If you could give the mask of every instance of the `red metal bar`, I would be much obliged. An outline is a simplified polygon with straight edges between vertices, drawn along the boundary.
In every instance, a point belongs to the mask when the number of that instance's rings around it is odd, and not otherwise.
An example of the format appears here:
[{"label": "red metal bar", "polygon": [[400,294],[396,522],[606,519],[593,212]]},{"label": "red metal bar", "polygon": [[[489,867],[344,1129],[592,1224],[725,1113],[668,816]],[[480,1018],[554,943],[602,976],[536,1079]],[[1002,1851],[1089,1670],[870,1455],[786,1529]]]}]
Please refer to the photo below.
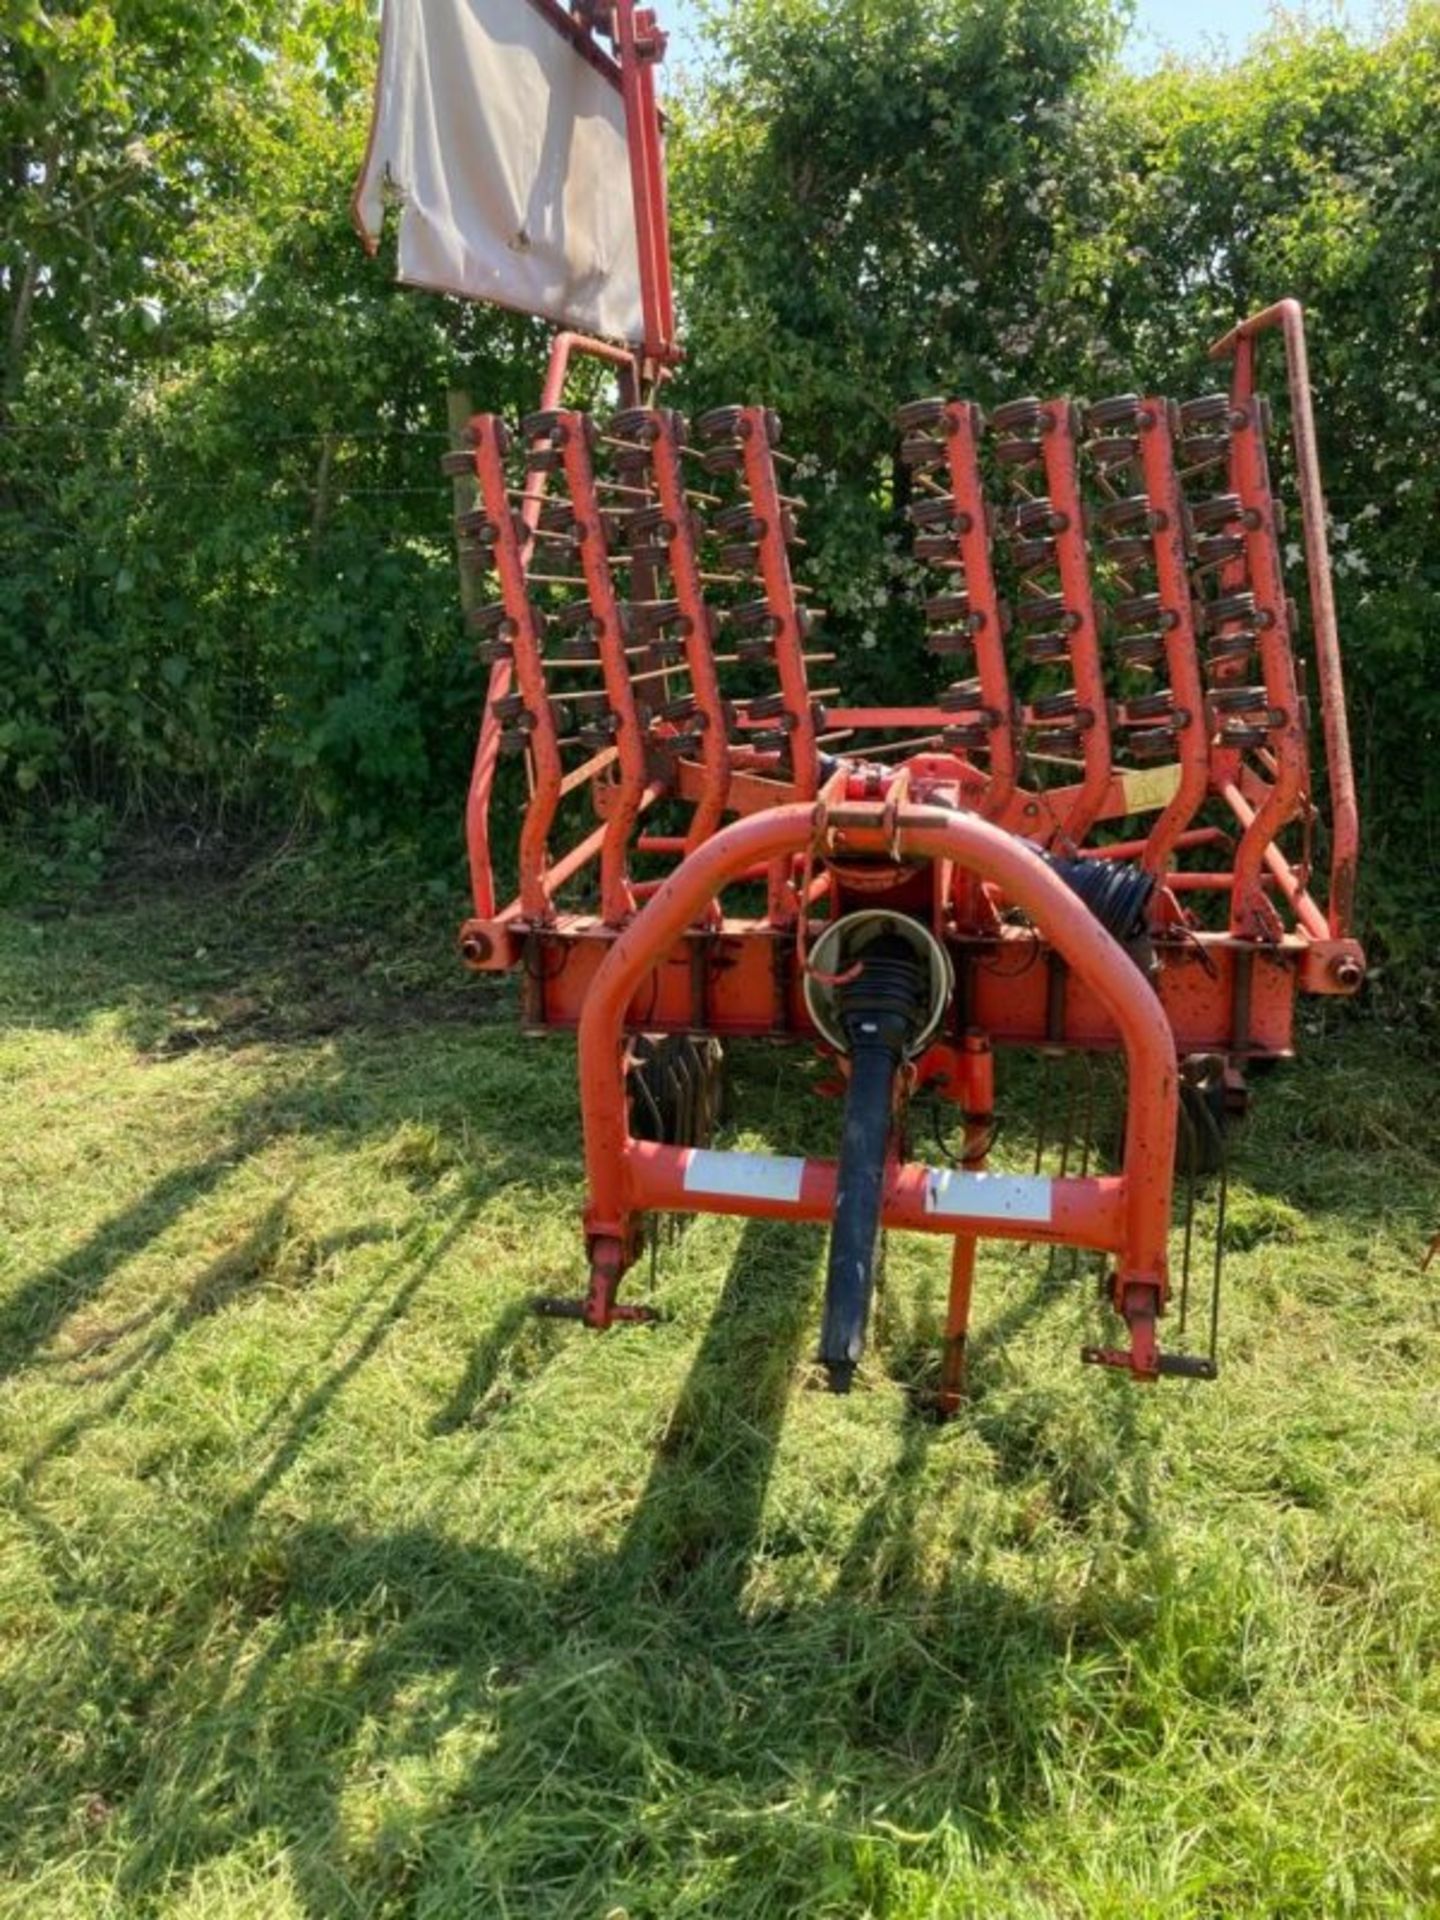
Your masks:
[{"label": "red metal bar", "polygon": [[1232,411],[1232,477],[1242,504],[1248,578],[1255,602],[1259,653],[1269,716],[1271,749],[1275,762],[1274,784],[1243,834],[1235,856],[1231,916],[1231,931],[1251,937],[1271,937],[1277,929],[1274,907],[1265,899],[1259,877],[1266,853],[1279,831],[1298,812],[1308,775],[1305,736],[1290,630],[1288,603],[1281,571],[1263,437],[1263,418],[1260,398],[1254,396]]},{"label": "red metal bar", "polygon": [[[1267,842],[1264,848],[1264,862],[1277,882],[1281,892],[1307,936],[1320,941],[1330,938],[1329,927],[1325,916],[1303,886],[1291,865],[1273,842]],[[1231,808],[1242,828],[1248,831],[1252,829],[1258,810],[1249,803],[1234,783],[1225,783],[1220,795]]]},{"label": "red metal bar", "polygon": [[[1160,943],[1161,964],[1153,986],[1181,1054],[1229,1051],[1234,1034],[1233,999],[1237,966],[1251,969],[1250,1051],[1272,1057],[1291,1053],[1296,986],[1327,994],[1353,992],[1363,977],[1363,956],[1354,941],[1321,943],[1309,935],[1288,934],[1272,947],[1191,931]],[[708,970],[705,1031],[732,1038],[775,1035],[779,1019],[777,948],[794,949],[794,930],[765,920],[731,918],[687,932],[638,989],[630,1016],[633,1026],[655,1032],[694,1032],[696,1025],[691,981],[699,970]],[[982,963],[971,968],[969,1015],[997,1046],[1056,1046],[1108,1050],[1120,1045],[1120,1034],[1097,997],[1078,980],[1069,980],[1059,1030],[1048,997],[1044,945],[1029,928],[1010,926],[951,947],[958,962],[970,954]],[[561,914],[549,939],[567,955],[547,997],[546,1024],[557,1030],[574,1030],[615,933],[592,914]],[[517,900],[493,920],[467,920],[460,933],[467,964],[484,971],[503,971],[521,958],[512,933],[520,914]],[[813,1038],[798,979],[790,978],[784,994],[784,1032]],[[553,890],[596,853],[603,830],[598,828],[585,849],[575,849],[549,871]]]},{"label": "red metal bar", "polygon": [[946,458],[957,515],[957,548],[964,570],[965,590],[971,610],[976,666],[989,736],[989,778],[979,811],[992,820],[1002,814],[1017,784],[1018,762],[1014,706],[1005,654],[1001,607],[991,560],[988,508],[980,476],[979,455],[980,412],[971,402],[949,401],[944,409]]},{"label": "red metal bar", "polygon": [[1152,511],[1151,533],[1157,584],[1161,601],[1167,671],[1176,717],[1177,747],[1181,776],[1177,790],[1152,827],[1141,856],[1141,866],[1157,877],[1165,874],[1170,858],[1209,793],[1209,760],[1205,702],[1185,545],[1185,516],[1175,461],[1169,406],[1157,395],[1142,402],[1139,418],[1141,468]]},{"label": "red metal bar", "polygon": [[[1147,839],[1135,839],[1098,846],[1090,846],[1080,850],[1080,858],[1100,860],[1138,860],[1148,844]],[[1230,837],[1221,827],[1200,827],[1181,832],[1173,843],[1176,850],[1230,842]]]},{"label": "red metal bar", "polygon": [[[1264,331],[1279,327],[1285,348],[1293,440],[1326,753],[1331,813],[1332,857],[1327,921],[1332,937],[1343,938],[1351,933],[1359,844],[1359,819],[1343,684],[1343,669],[1328,549],[1327,514],[1318,457],[1303,310],[1295,299],[1285,299],[1248,318],[1211,347],[1211,357],[1236,357],[1237,398],[1245,399],[1253,389],[1253,341]],[[1243,343],[1251,349],[1242,368],[1240,349]]]},{"label": "red metal bar", "polygon": [[[552,899],[566,883],[602,855],[607,835],[607,826],[602,824],[569,849],[544,870],[545,886]],[[518,898],[501,911],[489,925],[508,925],[526,918]],[[638,810],[640,818],[665,794],[665,787],[653,782],[642,793]],[[579,924],[588,924],[584,916],[571,915],[565,920],[558,920],[559,938],[567,940]],[[479,923],[469,921],[467,929]],[[552,1020],[549,1024],[561,1024],[565,1022]]]},{"label": "red metal bar", "polygon": [[638,14],[633,0],[613,0],[615,43],[620,66],[629,156],[631,189],[640,273],[645,359],[658,366],[673,358],[673,316],[668,313],[665,296],[669,283],[668,250],[663,194],[659,185],[663,168],[657,110],[647,68],[656,55],[639,52],[640,25],[648,20],[647,41],[653,44],[655,29],[653,13]]},{"label": "red metal bar", "polygon": [[[499,755],[500,724],[494,713],[494,704],[509,693],[513,677],[509,660],[500,659],[491,670],[466,800],[465,823],[468,863],[476,918],[493,919],[497,909],[489,821],[489,813]],[[540,405],[544,411],[559,407],[571,359],[577,352],[607,361],[619,367],[622,405],[638,400],[638,375],[631,350],[567,330],[556,335],[551,345]],[[520,513],[525,525],[531,530],[531,539],[522,546],[522,560],[528,564],[546,484],[546,473],[537,470],[527,475]],[[475,424],[483,415],[470,422],[471,445],[475,445]]]},{"label": "red metal bar", "polygon": [[949,724],[950,716],[937,707],[827,707],[827,725],[836,730],[929,730]]},{"label": "red metal bar", "polygon": [[559,413],[556,425],[576,526],[582,570],[587,587],[609,709],[619,719],[616,739],[618,779],[608,791],[601,854],[601,906],[604,919],[613,926],[625,919],[635,906],[628,882],[629,841],[639,813],[646,782],[645,747],[631,681],[621,614],[610,568],[603,515],[600,511],[588,439],[590,422],[581,412],[569,411]]},{"label": "red metal bar", "polygon": [[776,479],[766,409],[758,406],[742,409],[739,425],[745,485],[762,530],[757,543],[766,601],[776,624],[774,652],[781,689],[785,698],[792,780],[799,797],[813,797],[818,785],[816,730],[810,703],[802,616],[794,590],[784,532],[784,509]]},{"label": "red metal bar", "polygon": [[[905,1231],[1003,1239],[1079,1245],[1119,1255],[1126,1245],[1126,1196],[1123,1176],[1070,1176],[1047,1179],[1049,1219],[998,1217],[983,1206],[985,1186],[976,1185],[973,1211],[935,1209],[937,1170],[917,1162],[893,1162],[887,1167],[882,1210],[883,1225]],[[693,1149],[632,1140],[626,1150],[626,1192],[634,1212],[712,1212],[722,1215],[795,1221],[825,1221],[833,1215],[837,1189],[836,1161],[737,1154],[736,1162],[757,1169],[778,1165],[792,1174],[797,1190],[792,1198],[777,1194],[762,1181],[749,1185],[738,1179],[721,1191],[707,1190],[694,1179]],[[712,1163],[728,1156],[708,1155]]]},{"label": "red metal bar", "polygon": [[662,335],[660,354],[667,361],[680,358],[675,342],[675,324],[669,238],[667,178],[664,151],[663,123],[656,96],[655,69],[664,54],[666,41],[652,9],[636,13],[641,104],[646,135],[645,161],[654,215],[654,243],[653,254],[657,311]]},{"label": "red metal bar", "polygon": [[1063,521],[1054,534],[1061,585],[1070,632],[1069,652],[1080,709],[1091,716],[1083,732],[1083,776],[1063,814],[1062,836],[1077,846],[1103,811],[1113,768],[1107,699],[1085,542],[1085,524],[1078,480],[1074,426],[1070,402],[1059,399],[1041,409],[1042,441],[1047,492],[1056,513]]},{"label": "red metal bar", "polygon": [[687,848],[701,844],[719,825],[726,807],[731,774],[725,715],[716,667],[712,623],[701,579],[683,473],[677,418],[671,411],[656,409],[651,417],[655,437],[652,443],[652,469],[668,532],[666,544],[670,572],[685,621],[684,647],[690,681],[703,726],[699,756],[705,780],[686,837]]},{"label": "red metal bar", "polygon": [[544,880],[549,832],[561,795],[562,769],[553,717],[550,710],[538,630],[526,583],[522,550],[507,489],[502,437],[505,430],[496,416],[481,416],[471,423],[481,497],[494,534],[493,553],[505,611],[505,629],[513,654],[514,672],[530,723],[527,744],[533,775],[533,787],[522,819],[520,837],[520,896],[524,915],[537,921],[551,918],[551,899]]},{"label": "red metal bar", "polygon": [[526,0],[527,4],[545,19],[547,23],[572,44],[580,55],[612,84],[618,93],[621,89],[620,68],[593,37],[590,25],[565,10],[558,0]]}]

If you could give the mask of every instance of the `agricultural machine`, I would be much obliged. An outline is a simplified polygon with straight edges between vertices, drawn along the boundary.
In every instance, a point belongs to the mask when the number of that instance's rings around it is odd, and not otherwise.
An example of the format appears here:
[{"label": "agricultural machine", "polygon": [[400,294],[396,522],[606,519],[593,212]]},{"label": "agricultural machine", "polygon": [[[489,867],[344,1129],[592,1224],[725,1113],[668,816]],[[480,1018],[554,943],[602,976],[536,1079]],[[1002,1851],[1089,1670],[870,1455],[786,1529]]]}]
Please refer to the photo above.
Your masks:
[{"label": "agricultural machine", "polygon": [[[1351,927],[1357,820],[1301,312],[1287,300],[1238,325],[1213,347],[1224,383],[1198,396],[1024,397],[988,409],[949,395],[901,406],[894,424],[911,549],[930,581],[918,598],[931,672],[890,706],[847,704],[801,569],[803,497],[775,410],[745,403],[686,418],[664,402],[677,359],[655,71],[665,47],[653,14],[626,0],[476,0],[507,50],[517,21],[541,52],[499,103],[486,79],[464,111],[522,143],[524,86],[542,87],[547,141],[584,88],[610,113],[612,173],[586,187],[625,230],[621,254],[573,219],[542,292],[507,280],[506,247],[531,264],[543,157],[459,265],[429,278],[560,321],[538,409],[514,424],[479,413],[445,466],[469,491],[457,529],[479,590],[467,615],[490,678],[465,815],[474,901],[459,944],[470,969],[519,976],[526,1029],[576,1031],[585,1146],[587,1290],[544,1306],[602,1328],[649,1312],[620,1296],[652,1216],[706,1212],[831,1224],[819,1357],[834,1389],[848,1389],[863,1348],[884,1229],[946,1235],[953,1249],[939,1405],[952,1410],[962,1391],[977,1242],[984,1237],[1090,1250],[1102,1258],[1115,1335],[1082,1358],[1138,1376],[1214,1377],[1219,1235],[1203,1339],[1187,1344],[1191,1220],[1174,1193],[1214,1173],[1249,1070],[1292,1052],[1297,994],[1353,995],[1365,970]],[[843,1104],[834,1159],[720,1151],[712,1143],[725,1041],[782,1039],[829,1056]],[[1016,1048],[1080,1067],[1081,1100],[1097,1059],[1123,1066],[1123,1114],[1108,1163],[1067,1119],[1026,1170],[994,1171],[996,1053]],[[401,266],[424,251],[425,193],[394,157],[436,150],[395,130],[436,102],[404,98],[404,71],[438,66],[398,52],[424,33],[417,0],[392,1],[369,174],[383,167],[402,193]],[[1308,587],[1308,642],[1285,580],[1269,404],[1255,383],[1260,347],[1273,333],[1286,356],[1290,445],[1275,460],[1288,471]],[[492,870],[492,804],[502,755],[524,766],[518,893],[502,904]],[[618,401],[604,416],[566,404],[567,371],[578,354],[612,366]],[[958,1148],[913,1159],[909,1120],[921,1100],[948,1105]],[[611,338],[573,326],[620,277],[626,317]]]}]

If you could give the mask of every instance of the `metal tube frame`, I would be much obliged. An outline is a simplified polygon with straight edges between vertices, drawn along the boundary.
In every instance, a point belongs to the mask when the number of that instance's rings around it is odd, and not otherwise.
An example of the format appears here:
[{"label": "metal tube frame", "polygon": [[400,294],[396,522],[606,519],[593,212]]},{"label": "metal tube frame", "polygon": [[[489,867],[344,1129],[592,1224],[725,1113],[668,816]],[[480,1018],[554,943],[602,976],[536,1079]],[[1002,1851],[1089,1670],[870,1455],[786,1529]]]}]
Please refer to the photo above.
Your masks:
[{"label": "metal tube frame", "polygon": [[1180,779],[1174,796],[1158,817],[1144,843],[1140,864],[1160,880],[1210,790],[1205,703],[1185,546],[1185,520],[1167,404],[1157,395],[1142,401],[1138,425],[1141,471],[1152,509],[1151,533],[1156,579],[1161,599],[1167,674],[1173,697]]},{"label": "metal tube frame", "polygon": [[[991,560],[988,510],[981,481],[979,455],[979,410],[972,404],[956,401],[945,405],[945,455],[956,512],[956,545],[971,610],[975,660],[989,741],[988,752],[988,782],[978,808],[984,817],[993,819],[1003,814],[1019,781],[1019,755],[1015,709],[1006,660],[1003,615]],[[934,724],[921,709],[919,723]],[[936,711],[934,719],[944,726],[946,716]],[[848,724],[837,713],[831,716],[837,725]],[[875,724],[862,718],[850,724]]]},{"label": "metal tube frame", "polygon": [[[1177,1119],[1177,1070],[1174,1037],[1162,1008],[1133,962],[1031,846],[976,816],[923,806],[845,807],[845,856],[882,851],[901,861],[951,862],[996,885],[1027,914],[1112,1017],[1127,1056],[1129,1097],[1124,1165],[1120,1175],[1047,1180],[1031,1205],[1012,1200],[1013,1181],[987,1190],[984,1175],[946,1175],[917,1164],[894,1162],[886,1175],[883,1224],[930,1232],[1058,1241],[1108,1251],[1117,1259],[1112,1297],[1129,1330],[1129,1348],[1092,1355],[1149,1379],[1161,1369],[1155,1323],[1165,1303],[1172,1172]],[[834,1204],[834,1162],[786,1162],[781,1181],[696,1177],[695,1150],[636,1141],[629,1132],[624,1059],[626,1022],[635,996],[656,965],[727,882],[756,864],[812,853],[823,860],[834,847],[824,802],[783,806],[736,822],[686,859],[611,944],[586,997],[579,1028],[579,1062],[589,1200],[584,1219],[592,1278],[584,1317],[600,1328],[623,1316],[615,1300],[621,1277],[639,1252],[639,1217],[650,1211],[710,1211],[795,1220],[827,1219]]]},{"label": "metal tube frame", "polygon": [[1084,512],[1080,495],[1073,410],[1068,402],[1056,401],[1041,411],[1045,487],[1058,522],[1053,536],[1069,635],[1069,658],[1080,714],[1084,717],[1082,777],[1060,814],[1059,844],[1068,849],[1077,848],[1102,812],[1112,773],[1112,750],[1108,708],[1095,607],[1086,550]]},{"label": "metal tube frame", "polygon": [[[1301,308],[1285,300],[1233,328],[1211,351],[1233,359],[1231,485],[1246,505],[1245,569],[1255,594],[1270,738],[1249,762],[1208,737],[1188,588],[1181,502],[1163,403],[1140,438],[1158,585],[1167,608],[1165,660],[1177,710],[1178,785],[1165,800],[1133,805],[1146,775],[1115,770],[1069,402],[1045,403],[1041,435],[1082,741],[1078,782],[1036,791],[1023,785],[974,441],[979,419],[963,402],[945,403],[960,562],[992,626],[976,650],[990,745],[985,769],[912,738],[905,766],[885,772],[883,799],[856,801],[842,769],[817,798],[817,722],[805,675],[803,620],[790,583],[764,409],[745,408],[744,469],[759,520],[762,584],[774,614],[791,765],[726,741],[702,576],[695,562],[676,440],[656,447],[659,495],[677,530],[667,555],[689,626],[685,653],[704,725],[698,766],[683,756],[657,781],[641,738],[582,414],[564,414],[564,474],[584,532],[581,554],[611,706],[625,710],[616,745],[564,773],[526,576],[547,484],[543,469],[527,473],[514,511],[497,422],[479,415],[468,428],[505,611],[465,805],[474,917],[461,932],[467,963],[492,970],[559,953],[559,969],[539,968],[525,1002],[532,1025],[578,1025],[588,1185],[589,1322],[601,1327],[639,1312],[616,1299],[648,1211],[709,1211],[798,1220],[827,1220],[836,1203],[834,1162],[721,1155],[631,1138],[625,1084],[626,1028],[806,1034],[791,951],[811,905],[841,901],[843,863],[881,858],[909,877],[935,870],[931,911],[939,917],[952,873],[1028,915],[1029,928],[976,919],[945,934],[953,952],[1029,945],[1047,967],[977,974],[966,1018],[979,1024],[953,1064],[966,1115],[966,1166],[951,1173],[896,1159],[886,1168],[884,1224],[953,1237],[943,1401],[959,1394],[978,1238],[990,1236],[1091,1247],[1114,1257],[1113,1302],[1129,1330],[1125,1348],[1086,1349],[1085,1357],[1148,1378],[1183,1366],[1159,1352],[1178,1101],[1177,1046],[1227,1034],[1231,1053],[1288,1051],[1293,990],[1353,993],[1364,974],[1352,928],[1358,822]],[[637,408],[677,362],[662,127],[653,73],[666,45],[653,11],[630,0],[575,0],[573,33],[609,36],[623,102],[641,287],[642,339],[635,348],[561,331],[553,341],[540,407],[559,410],[572,357],[588,354],[618,369],[621,407]],[[991,1045],[1034,1041],[1124,1049],[1129,1076],[1124,1161],[1119,1175],[1021,1179],[978,1172],[993,1091]],[[1333,825],[1329,901],[1323,913],[1275,837],[1309,802],[1303,727],[1254,382],[1257,337],[1273,328],[1285,343]],[[1140,811],[1159,813],[1139,856],[1166,891],[1231,891],[1229,931],[1168,942],[1157,923],[1154,986],[1038,854],[1035,842],[1079,850],[1094,824]],[[489,820],[502,727],[496,711],[517,683],[524,703],[529,791],[518,898],[497,911]],[[695,807],[668,878],[633,886],[627,860],[641,818],[668,791]],[[1240,829],[1232,872],[1175,872],[1173,855],[1226,837],[1191,824],[1208,792],[1227,804]],[[932,706],[830,709],[828,727],[944,732],[947,714]],[[561,798],[593,785],[602,824],[552,862],[547,837]],[[725,920],[718,899],[729,882],[767,874],[770,912],[756,921]],[[556,912],[558,888],[600,860],[601,916]],[[1042,986],[1059,971],[1067,982],[1058,1013]]]}]

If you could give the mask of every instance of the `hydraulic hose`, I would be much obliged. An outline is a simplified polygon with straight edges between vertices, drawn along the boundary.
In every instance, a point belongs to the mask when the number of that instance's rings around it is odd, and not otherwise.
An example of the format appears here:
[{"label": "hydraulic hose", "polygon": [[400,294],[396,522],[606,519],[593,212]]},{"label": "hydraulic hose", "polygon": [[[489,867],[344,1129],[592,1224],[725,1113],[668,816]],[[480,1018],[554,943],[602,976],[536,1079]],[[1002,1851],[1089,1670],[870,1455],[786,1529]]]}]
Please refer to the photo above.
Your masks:
[{"label": "hydraulic hose", "polygon": [[[1136,863],[1060,856],[1036,846],[1044,860],[1084,902],[1099,921],[1125,946],[1143,938],[1147,930],[1149,906],[1157,884],[1154,878]],[[822,779],[830,778],[841,767],[858,767],[863,763],[847,761],[843,756],[822,755],[819,760]],[[940,795],[928,796],[928,804],[950,808],[953,804]]]}]

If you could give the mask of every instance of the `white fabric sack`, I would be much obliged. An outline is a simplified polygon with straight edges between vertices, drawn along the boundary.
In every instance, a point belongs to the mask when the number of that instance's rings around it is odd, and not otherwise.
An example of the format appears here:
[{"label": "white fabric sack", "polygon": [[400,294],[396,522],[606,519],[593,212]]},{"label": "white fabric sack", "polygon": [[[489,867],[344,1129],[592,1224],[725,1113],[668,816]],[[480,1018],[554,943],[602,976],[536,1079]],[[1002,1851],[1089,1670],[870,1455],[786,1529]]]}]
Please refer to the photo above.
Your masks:
[{"label": "white fabric sack", "polygon": [[387,183],[400,199],[398,278],[408,283],[503,304],[598,336],[639,345],[643,338],[642,302],[623,103],[616,80],[586,57],[564,30],[568,16],[545,0],[385,0],[372,128],[351,209],[369,251],[379,243]]}]

